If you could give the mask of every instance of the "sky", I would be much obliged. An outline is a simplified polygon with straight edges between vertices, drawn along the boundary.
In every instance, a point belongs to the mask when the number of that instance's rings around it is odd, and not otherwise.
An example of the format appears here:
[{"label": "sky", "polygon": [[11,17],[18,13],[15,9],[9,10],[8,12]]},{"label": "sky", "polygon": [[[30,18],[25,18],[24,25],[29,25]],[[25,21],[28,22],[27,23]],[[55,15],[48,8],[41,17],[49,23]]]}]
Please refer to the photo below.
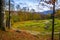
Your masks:
[{"label": "sky", "polygon": [[[23,7],[29,7],[30,11],[32,8],[35,9],[36,12],[43,12],[43,11],[52,10],[49,8],[52,7],[52,4],[48,4],[42,1],[42,2],[40,2],[40,4],[38,8],[39,1],[41,1],[41,0],[13,0],[14,2],[13,3],[16,6],[18,4],[21,6],[22,9]],[[57,1],[57,3],[56,3],[56,9],[59,9],[60,8],[60,0]],[[49,1],[49,0],[46,0],[46,1]],[[15,7],[16,10],[16,7]],[[57,4],[57,3],[59,3]],[[11,0],[12,1],[12,0]],[[43,5],[44,4],[44,5]]]}]

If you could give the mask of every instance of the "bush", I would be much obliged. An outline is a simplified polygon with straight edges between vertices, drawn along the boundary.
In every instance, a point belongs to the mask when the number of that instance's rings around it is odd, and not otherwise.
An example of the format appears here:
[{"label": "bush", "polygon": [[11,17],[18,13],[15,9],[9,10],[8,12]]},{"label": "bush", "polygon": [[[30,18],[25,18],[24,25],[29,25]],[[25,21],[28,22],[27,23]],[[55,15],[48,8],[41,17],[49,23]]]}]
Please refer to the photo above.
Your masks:
[{"label": "bush", "polygon": [[20,18],[16,15],[14,15],[10,18],[15,22],[19,22],[20,20]]}]

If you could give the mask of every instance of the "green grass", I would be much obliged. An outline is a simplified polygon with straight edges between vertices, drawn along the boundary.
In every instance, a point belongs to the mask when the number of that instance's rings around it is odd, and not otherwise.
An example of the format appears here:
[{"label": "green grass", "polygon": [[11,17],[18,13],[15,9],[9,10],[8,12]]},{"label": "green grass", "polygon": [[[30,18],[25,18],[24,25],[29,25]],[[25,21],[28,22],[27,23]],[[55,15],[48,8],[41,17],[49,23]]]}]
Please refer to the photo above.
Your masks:
[{"label": "green grass", "polygon": [[59,31],[60,29],[60,20],[59,19],[55,19],[55,31]]},{"label": "green grass", "polygon": [[[45,32],[51,32],[52,30],[52,23],[51,19],[49,20],[32,20],[19,22],[14,23],[14,25],[11,25],[15,28],[17,28],[23,30],[28,30],[32,31]],[[55,31],[59,31],[60,24],[60,20],[59,19],[55,19]],[[47,26],[49,26],[46,30],[45,27]],[[47,25],[46,23],[47,21]]]},{"label": "green grass", "polygon": [[31,20],[33,21],[29,21],[19,22],[14,24],[13,27],[26,30],[36,31],[40,31],[41,32],[45,30],[44,27],[46,26],[44,22],[48,20]]}]

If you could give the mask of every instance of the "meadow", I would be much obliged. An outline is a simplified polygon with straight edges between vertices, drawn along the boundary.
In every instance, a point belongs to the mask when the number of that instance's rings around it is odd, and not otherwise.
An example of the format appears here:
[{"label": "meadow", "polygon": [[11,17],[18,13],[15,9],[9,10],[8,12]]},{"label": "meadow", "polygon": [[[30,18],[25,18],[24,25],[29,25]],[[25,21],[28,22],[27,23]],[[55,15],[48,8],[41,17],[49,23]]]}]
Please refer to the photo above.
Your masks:
[{"label": "meadow", "polygon": [[[19,12],[11,12],[11,20],[10,18],[11,22],[11,28],[23,31],[27,32],[31,34],[35,37],[38,39],[36,40],[41,40],[39,39],[43,40],[48,40],[46,39],[51,40],[51,36],[52,28],[52,21],[51,14],[46,14],[48,15],[36,13],[24,12],[19,11],[21,12]],[[60,23],[59,14],[57,15],[56,13],[55,18],[54,28],[55,34],[55,40],[58,40],[59,38],[59,34],[60,30],[59,32],[60,28]],[[7,14],[6,18],[8,18],[8,12],[6,12],[6,16]],[[43,39],[43,38],[44,38],[45,39]],[[21,38],[21,40],[22,40],[22,39]]]},{"label": "meadow", "polygon": [[[21,30],[28,30],[32,31],[45,32],[51,32],[52,30],[52,19],[48,19],[50,20],[31,20],[27,21],[17,22],[12,25],[13,27]],[[55,27],[55,32],[59,32],[60,28],[60,20],[59,19],[55,19],[55,25],[54,29]]]}]

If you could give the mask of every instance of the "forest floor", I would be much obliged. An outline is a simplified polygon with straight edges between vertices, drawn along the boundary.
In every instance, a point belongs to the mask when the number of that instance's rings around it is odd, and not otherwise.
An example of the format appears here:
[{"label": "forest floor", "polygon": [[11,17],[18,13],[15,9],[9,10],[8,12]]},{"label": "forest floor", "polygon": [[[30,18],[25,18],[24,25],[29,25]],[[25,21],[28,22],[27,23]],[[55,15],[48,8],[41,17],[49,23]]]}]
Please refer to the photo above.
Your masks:
[{"label": "forest floor", "polygon": [[20,31],[16,30],[18,31],[15,30],[3,31],[0,30],[0,40],[36,40],[38,39],[29,33],[22,31]]},{"label": "forest floor", "polygon": [[[5,31],[1,31],[0,29],[0,40],[51,40],[51,36],[47,35],[41,36],[43,35],[33,35],[25,31],[13,30]],[[58,40],[57,37],[53,40]]]}]

